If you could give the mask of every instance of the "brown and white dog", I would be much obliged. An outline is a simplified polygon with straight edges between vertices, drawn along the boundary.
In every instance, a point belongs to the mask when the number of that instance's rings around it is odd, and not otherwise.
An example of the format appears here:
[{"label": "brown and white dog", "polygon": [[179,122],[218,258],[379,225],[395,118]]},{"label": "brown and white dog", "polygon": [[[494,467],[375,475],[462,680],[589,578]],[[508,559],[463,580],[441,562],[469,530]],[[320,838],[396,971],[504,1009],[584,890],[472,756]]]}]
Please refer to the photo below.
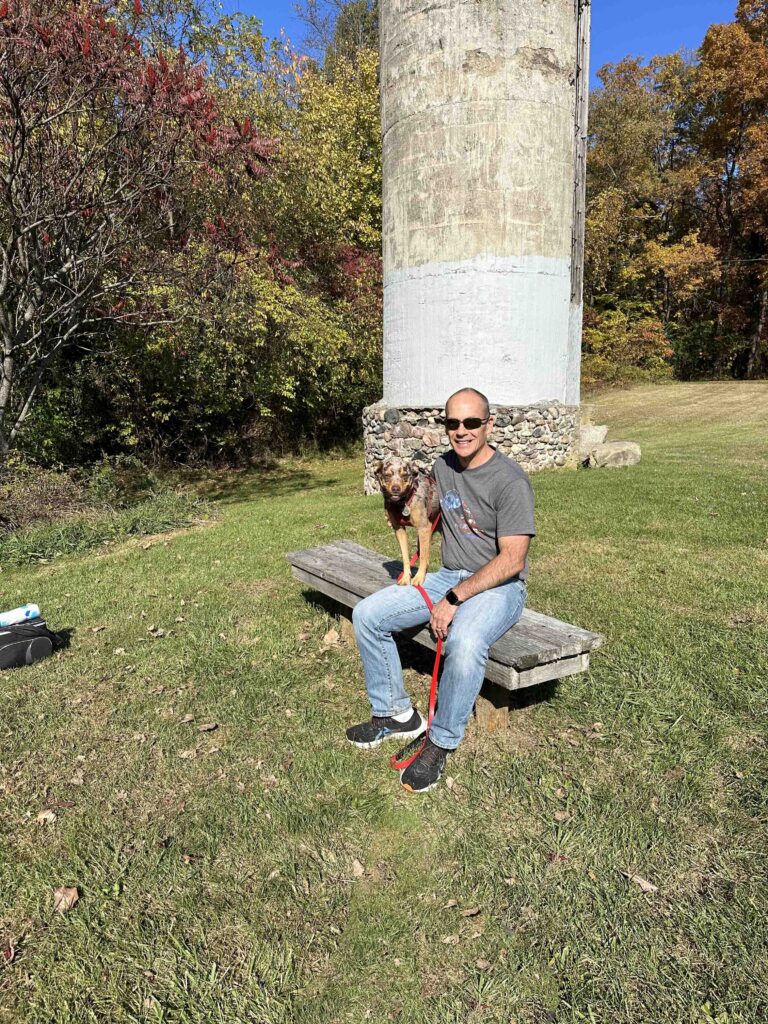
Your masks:
[{"label": "brown and white dog", "polygon": [[[436,482],[433,477],[418,471],[408,459],[390,458],[372,467],[384,495],[386,520],[396,534],[403,562],[403,572],[399,585],[422,585],[428,569],[432,527],[440,512],[440,508]],[[407,526],[415,527],[418,534],[419,565],[416,575],[411,579],[409,547],[406,531]]]}]

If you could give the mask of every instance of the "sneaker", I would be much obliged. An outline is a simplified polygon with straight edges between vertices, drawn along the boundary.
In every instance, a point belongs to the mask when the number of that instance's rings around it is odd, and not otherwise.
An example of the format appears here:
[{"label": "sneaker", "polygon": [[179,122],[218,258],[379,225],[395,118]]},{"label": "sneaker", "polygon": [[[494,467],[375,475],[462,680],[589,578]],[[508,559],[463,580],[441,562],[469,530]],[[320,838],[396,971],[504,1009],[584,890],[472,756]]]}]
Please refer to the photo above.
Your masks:
[{"label": "sneaker", "polygon": [[421,734],[425,729],[425,723],[418,711],[414,709],[410,719],[404,722],[398,722],[394,718],[373,716],[370,720],[348,728],[346,732],[347,740],[361,749],[374,749],[387,739],[394,738],[401,740],[408,740]]},{"label": "sneaker", "polygon": [[402,770],[400,777],[401,784],[407,791],[421,793],[429,791],[437,784],[443,772],[447,756],[452,751],[439,747],[427,738],[425,746],[421,753],[409,766]]}]

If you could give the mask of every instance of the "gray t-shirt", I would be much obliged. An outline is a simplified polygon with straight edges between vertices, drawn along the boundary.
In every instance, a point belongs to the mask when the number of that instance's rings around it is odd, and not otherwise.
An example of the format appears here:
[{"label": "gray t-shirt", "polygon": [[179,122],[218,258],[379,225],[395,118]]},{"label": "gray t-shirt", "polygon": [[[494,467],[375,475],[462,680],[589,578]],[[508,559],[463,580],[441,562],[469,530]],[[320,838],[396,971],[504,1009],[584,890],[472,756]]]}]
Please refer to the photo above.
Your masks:
[{"label": "gray t-shirt", "polygon": [[[522,535],[535,536],[533,493],[526,473],[516,462],[496,451],[488,461],[476,468],[463,469],[455,453],[451,450],[436,460],[432,471],[438,486],[442,516],[442,561],[445,568],[478,571],[499,553],[498,537]],[[519,577],[526,580],[528,573],[528,559]]]}]

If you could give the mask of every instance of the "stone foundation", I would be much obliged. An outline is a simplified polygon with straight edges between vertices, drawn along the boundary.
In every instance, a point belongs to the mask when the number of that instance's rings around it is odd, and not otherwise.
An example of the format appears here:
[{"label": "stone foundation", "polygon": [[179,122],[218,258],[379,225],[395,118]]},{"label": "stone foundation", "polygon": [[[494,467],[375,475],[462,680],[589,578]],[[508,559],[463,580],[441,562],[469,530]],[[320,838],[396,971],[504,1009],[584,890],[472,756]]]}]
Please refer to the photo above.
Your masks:
[{"label": "stone foundation", "polygon": [[[550,402],[528,407],[494,407],[496,419],[491,442],[499,451],[514,458],[525,470],[530,472],[552,467],[575,467],[577,463],[579,432],[579,407]],[[392,407],[381,402],[364,409],[363,416],[365,466],[364,489],[366,494],[378,493],[379,488],[373,473],[373,464],[390,456],[410,458],[419,468],[429,471],[437,456],[449,450],[450,446],[441,423],[442,409]]]}]

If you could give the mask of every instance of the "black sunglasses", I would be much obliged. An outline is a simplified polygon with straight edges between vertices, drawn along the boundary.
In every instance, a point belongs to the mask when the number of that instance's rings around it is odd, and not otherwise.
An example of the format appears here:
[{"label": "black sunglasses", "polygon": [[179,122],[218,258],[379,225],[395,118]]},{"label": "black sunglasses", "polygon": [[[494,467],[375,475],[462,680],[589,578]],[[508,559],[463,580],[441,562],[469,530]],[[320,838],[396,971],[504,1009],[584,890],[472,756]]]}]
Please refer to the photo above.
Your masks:
[{"label": "black sunglasses", "polygon": [[490,416],[483,419],[476,417],[470,417],[463,420],[456,418],[445,418],[443,422],[447,430],[452,431],[458,430],[462,423],[467,430],[476,430],[482,425],[489,422]]}]

